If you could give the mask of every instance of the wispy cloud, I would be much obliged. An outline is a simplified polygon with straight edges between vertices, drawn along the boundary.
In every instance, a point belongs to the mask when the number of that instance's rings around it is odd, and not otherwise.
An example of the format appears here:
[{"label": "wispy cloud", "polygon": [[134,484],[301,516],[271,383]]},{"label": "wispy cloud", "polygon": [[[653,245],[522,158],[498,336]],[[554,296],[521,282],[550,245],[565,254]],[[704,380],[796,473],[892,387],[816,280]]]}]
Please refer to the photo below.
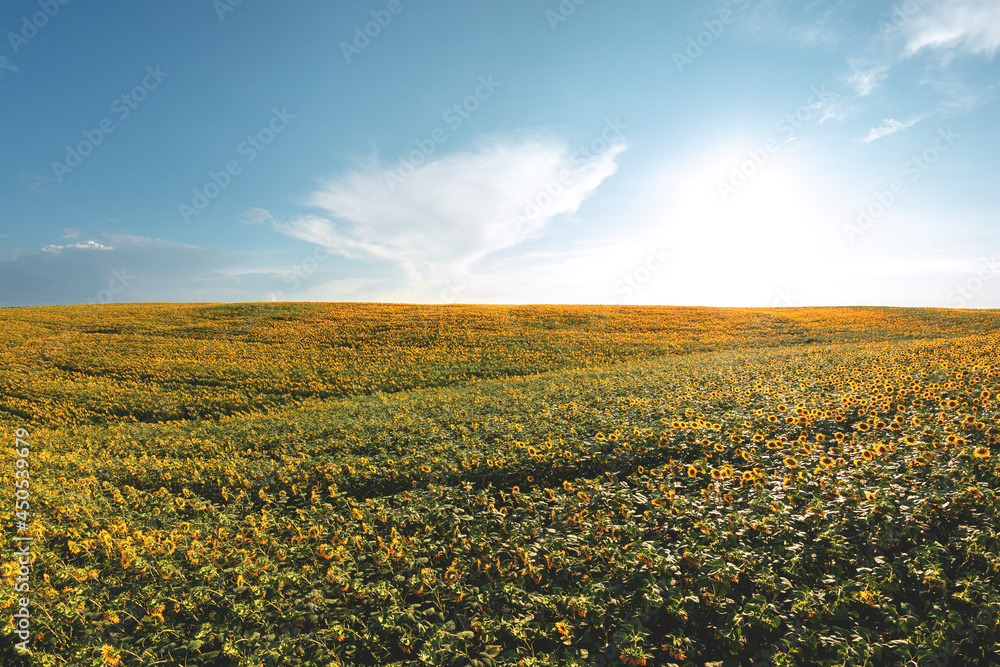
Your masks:
[{"label": "wispy cloud", "polygon": [[232,276],[226,272],[233,267],[260,259],[251,255],[214,248],[210,249],[153,238],[115,234],[102,234],[98,238],[65,245],[50,245],[38,250],[0,259],[0,306],[28,306],[52,304],[77,304],[111,299],[117,302],[258,300],[275,281],[276,271],[257,277]]},{"label": "wispy cloud", "polygon": [[870,94],[888,78],[889,66],[877,66],[866,68],[856,66],[855,70],[847,77],[847,82],[854,88],[858,95],[864,97]]},{"label": "wispy cloud", "polygon": [[0,73],[2,73],[6,70],[7,71],[17,71],[17,67],[10,64],[6,57],[0,56]]},{"label": "wispy cloud", "polygon": [[514,246],[538,234],[557,215],[575,213],[597,187],[617,170],[617,157],[625,148],[624,143],[612,144],[605,152],[587,159],[572,153],[564,141],[547,137],[494,140],[474,151],[449,155],[417,168],[391,190],[386,175],[395,172],[395,166],[385,167],[376,161],[328,181],[307,201],[325,214],[306,216],[274,224],[277,230],[289,236],[315,243],[345,257],[387,260],[404,269],[410,280],[422,280],[427,271],[461,273],[490,253]]},{"label": "wispy cloud", "polygon": [[273,221],[273,217],[271,213],[265,209],[255,207],[251,207],[242,214],[239,221],[244,224],[262,224]]},{"label": "wispy cloud", "polygon": [[63,250],[68,248],[82,250],[113,250],[113,247],[104,245],[95,241],[91,240],[86,242],[81,242],[65,245],[57,245],[51,244],[46,246],[41,249],[41,252],[45,252],[58,254]]},{"label": "wispy cloud", "polygon": [[1000,4],[995,0],[924,0],[925,9],[903,25],[907,37],[905,55],[910,56],[925,48],[954,52],[983,53],[992,58],[1000,47]]},{"label": "wispy cloud", "polygon": [[23,187],[30,191],[39,192],[46,192],[45,182],[52,181],[56,179],[36,174],[29,174],[26,172],[20,172],[20,182]]},{"label": "wispy cloud", "polygon": [[[757,40],[792,42],[807,48],[830,48],[840,43],[844,37],[851,34],[850,27],[845,25],[841,0],[813,0],[807,3],[794,0],[756,0],[746,12],[746,18],[737,23],[737,30]],[[721,8],[744,7],[744,1],[721,0],[717,6]]]},{"label": "wispy cloud", "polygon": [[879,127],[874,127],[870,129],[868,135],[860,139],[856,140],[866,144],[899,131],[904,130],[914,125],[924,118],[921,116],[917,116],[906,122],[902,122],[892,119],[885,119]]}]

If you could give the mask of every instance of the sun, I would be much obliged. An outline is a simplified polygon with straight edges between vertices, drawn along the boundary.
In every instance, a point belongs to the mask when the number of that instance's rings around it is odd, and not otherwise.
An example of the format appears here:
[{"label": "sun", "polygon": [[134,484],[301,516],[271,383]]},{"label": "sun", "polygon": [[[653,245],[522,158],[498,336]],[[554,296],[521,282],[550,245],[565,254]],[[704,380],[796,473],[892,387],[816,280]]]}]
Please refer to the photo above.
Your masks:
[{"label": "sun", "polygon": [[711,160],[697,160],[667,175],[655,218],[659,227],[668,226],[674,258],[670,279],[662,282],[664,303],[713,305],[770,306],[774,294],[786,286],[794,286],[796,292],[806,293],[816,282],[829,279],[828,270],[840,248],[832,238],[838,228],[830,215],[836,209],[825,187],[800,175],[805,171],[792,156],[768,162],[739,179],[732,179],[732,171],[748,161],[745,153],[734,152]]}]

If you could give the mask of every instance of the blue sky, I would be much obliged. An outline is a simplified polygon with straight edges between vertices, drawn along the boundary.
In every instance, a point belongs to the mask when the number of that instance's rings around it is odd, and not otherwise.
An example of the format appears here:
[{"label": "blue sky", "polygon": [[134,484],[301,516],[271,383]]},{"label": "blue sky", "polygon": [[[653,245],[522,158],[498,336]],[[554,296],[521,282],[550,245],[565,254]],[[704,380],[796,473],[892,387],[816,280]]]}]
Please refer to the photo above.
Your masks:
[{"label": "blue sky", "polygon": [[6,118],[0,148],[0,306],[106,302],[337,301],[635,304],[734,306],[862,305],[1000,307],[1000,66],[1000,6],[993,0],[834,1],[734,0],[696,2],[568,0],[379,0],[347,3],[180,0],[169,3],[84,3],[79,0],[13,0],[0,9],[0,87]]}]

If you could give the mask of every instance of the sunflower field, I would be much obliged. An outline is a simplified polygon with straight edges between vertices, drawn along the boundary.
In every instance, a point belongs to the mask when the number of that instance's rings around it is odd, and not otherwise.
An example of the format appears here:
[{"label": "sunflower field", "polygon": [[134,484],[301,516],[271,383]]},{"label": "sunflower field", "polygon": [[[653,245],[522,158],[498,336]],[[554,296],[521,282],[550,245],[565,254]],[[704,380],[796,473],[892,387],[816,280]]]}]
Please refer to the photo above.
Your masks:
[{"label": "sunflower field", "polygon": [[277,303],[273,304],[149,304],[3,309],[0,313],[0,425],[5,439],[0,656],[2,665],[470,665],[666,665],[708,667],[819,665],[1000,665],[1000,312],[877,308],[730,309],[591,306],[445,306]]}]

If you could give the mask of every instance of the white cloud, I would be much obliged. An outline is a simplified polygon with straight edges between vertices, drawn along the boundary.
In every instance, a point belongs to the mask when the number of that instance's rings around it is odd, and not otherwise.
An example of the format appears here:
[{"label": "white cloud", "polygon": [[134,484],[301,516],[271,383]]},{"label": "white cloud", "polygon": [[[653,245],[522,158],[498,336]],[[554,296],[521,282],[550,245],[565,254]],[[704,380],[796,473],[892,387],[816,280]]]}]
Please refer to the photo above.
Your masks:
[{"label": "white cloud", "polygon": [[387,260],[403,268],[411,282],[422,280],[427,271],[439,275],[467,272],[470,266],[487,254],[512,247],[538,234],[557,215],[575,213],[597,187],[617,170],[616,158],[625,148],[624,143],[612,143],[607,150],[588,159],[571,153],[565,143],[551,138],[497,139],[473,152],[455,153],[416,168],[400,181],[397,164],[385,167],[376,162],[328,181],[307,202],[325,213],[274,224],[277,230],[289,236],[315,243],[347,258]]},{"label": "white cloud", "polygon": [[51,245],[37,251],[0,259],[0,306],[25,306],[103,302],[214,301],[260,300],[275,283],[274,275],[242,277],[226,276],[226,270],[238,264],[258,259],[247,254],[204,248],[157,239],[127,235],[104,234],[95,240],[61,246]]},{"label": "white cloud", "polygon": [[273,222],[273,216],[268,210],[255,207],[251,207],[241,215],[240,222],[244,224],[262,224],[266,222]]},{"label": "white cloud", "polygon": [[876,128],[870,128],[868,135],[860,139],[856,140],[864,143],[869,143],[888,135],[909,128],[924,118],[922,116],[918,116],[906,122],[902,122],[892,119],[884,119],[882,125]]},{"label": "white cloud", "polygon": [[113,250],[113,247],[104,245],[95,241],[91,240],[86,242],[81,242],[65,245],[55,245],[51,244],[46,246],[41,249],[42,252],[46,252],[58,254],[64,249],[71,248],[71,249],[90,250]]},{"label": "white cloud", "polygon": [[905,55],[910,56],[925,48],[955,50],[976,53],[982,52],[991,58],[1000,46],[1000,4],[995,0],[924,0],[925,10],[914,16],[902,26],[907,36]]},{"label": "white cloud", "polygon": [[878,66],[867,69],[857,69],[851,74],[847,78],[848,83],[854,87],[858,95],[863,97],[868,95],[886,80],[888,76],[889,67],[885,66]]},{"label": "white cloud", "polygon": [[21,185],[30,191],[39,192],[46,192],[45,182],[57,180],[56,179],[36,174],[30,175],[26,172],[20,172],[20,179]]},{"label": "white cloud", "polygon": [[740,18],[732,29],[759,41],[773,42],[779,40],[783,42],[791,42],[807,48],[831,48],[841,43],[845,35],[850,35],[850,26],[845,25],[841,0],[813,0],[807,3],[796,0],[758,0],[752,2],[725,0],[717,3],[717,11],[728,9],[739,14]]},{"label": "white cloud", "polygon": [[12,71],[17,71],[17,67],[10,64],[6,57],[0,56],[0,74],[5,70]]}]

